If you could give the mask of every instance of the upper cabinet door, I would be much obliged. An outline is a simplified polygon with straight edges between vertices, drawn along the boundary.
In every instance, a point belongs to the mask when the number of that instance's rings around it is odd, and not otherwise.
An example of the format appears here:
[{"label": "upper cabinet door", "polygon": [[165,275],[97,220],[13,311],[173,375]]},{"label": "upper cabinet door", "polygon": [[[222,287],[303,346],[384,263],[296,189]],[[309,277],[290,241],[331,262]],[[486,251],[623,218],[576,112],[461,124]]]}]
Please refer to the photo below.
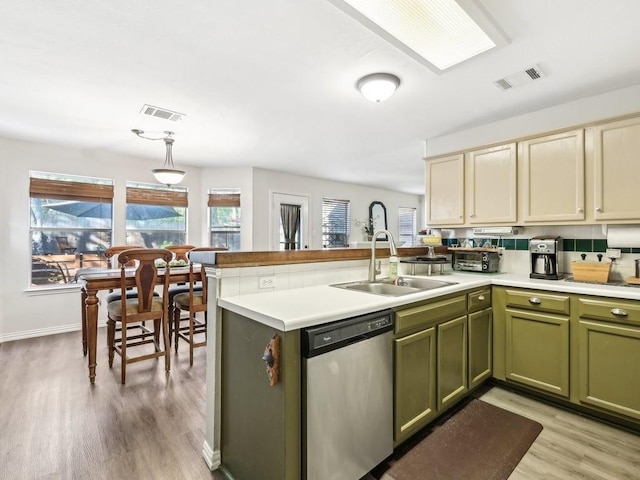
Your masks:
[{"label": "upper cabinet door", "polygon": [[491,225],[497,223],[512,223],[517,221],[517,187],[516,142],[505,145],[478,150],[467,153],[466,164],[468,185],[467,190],[467,201],[468,223],[473,224]]},{"label": "upper cabinet door", "polygon": [[640,203],[633,197],[638,188],[638,182],[640,178],[640,117],[613,122],[593,127],[594,136],[593,140],[594,148],[594,220],[637,220],[640,216]]},{"label": "upper cabinet door", "polygon": [[427,224],[431,226],[442,225],[460,225],[464,223],[464,154],[460,154],[427,161],[426,193],[428,210],[427,219]]},{"label": "upper cabinet door", "polygon": [[521,198],[523,205],[523,222],[547,222],[585,220],[585,192],[584,131],[581,129],[572,131],[528,140],[519,143],[520,147],[519,151],[521,166],[520,172],[522,193]]}]

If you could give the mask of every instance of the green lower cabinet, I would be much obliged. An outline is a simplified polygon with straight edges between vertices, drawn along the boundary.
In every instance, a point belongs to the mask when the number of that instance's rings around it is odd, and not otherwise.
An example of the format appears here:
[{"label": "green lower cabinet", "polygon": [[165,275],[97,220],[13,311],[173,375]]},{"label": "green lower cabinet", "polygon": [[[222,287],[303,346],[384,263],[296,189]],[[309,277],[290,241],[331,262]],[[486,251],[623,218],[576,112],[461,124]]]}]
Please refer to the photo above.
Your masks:
[{"label": "green lower cabinet", "polygon": [[493,355],[492,346],[493,342],[492,333],[492,308],[485,309],[468,315],[468,383],[469,389],[473,389],[492,376],[492,359]]},{"label": "green lower cabinet", "polygon": [[580,402],[640,420],[640,327],[581,320],[579,324],[579,396]]},{"label": "green lower cabinet", "polygon": [[467,372],[467,316],[465,315],[437,325],[437,380],[438,410],[444,409],[458,401],[468,391]]},{"label": "green lower cabinet", "polygon": [[569,318],[560,316],[506,308],[505,314],[505,373],[506,379],[567,398],[569,397]]},{"label": "green lower cabinet", "polygon": [[423,427],[433,418],[436,412],[436,331],[435,326],[407,336],[394,340],[395,376],[394,403],[395,407],[394,428],[394,439],[396,445],[404,441]]}]

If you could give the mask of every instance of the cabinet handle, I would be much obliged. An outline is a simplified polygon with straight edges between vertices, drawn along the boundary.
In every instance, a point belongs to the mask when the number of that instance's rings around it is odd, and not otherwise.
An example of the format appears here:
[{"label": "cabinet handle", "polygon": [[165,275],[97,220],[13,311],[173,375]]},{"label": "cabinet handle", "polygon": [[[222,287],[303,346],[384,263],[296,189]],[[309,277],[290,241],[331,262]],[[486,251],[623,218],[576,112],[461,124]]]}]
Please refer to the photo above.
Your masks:
[{"label": "cabinet handle", "polygon": [[478,295],[478,300],[480,301],[484,301],[485,299],[484,295],[480,295],[479,297]]},{"label": "cabinet handle", "polygon": [[578,213],[583,213],[583,208],[579,207],[577,210]]},{"label": "cabinet handle", "polygon": [[473,213],[471,213],[470,216],[470,217],[474,218],[472,217],[475,217],[475,214]]},{"label": "cabinet handle", "polygon": [[540,298],[536,297],[530,297],[529,300],[530,303],[536,305],[542,304]]},{"label": "cabinet handle", "polygon": [[620,308],[612,308],[610,312],[612,315],[622,317],[627,317],[628,315],[627,311],[624,310]]},{"label": "cabinet handle", "polygon": [[596,207],[596,211],[598,212],[602,212],[602,208],[600,207]]}]

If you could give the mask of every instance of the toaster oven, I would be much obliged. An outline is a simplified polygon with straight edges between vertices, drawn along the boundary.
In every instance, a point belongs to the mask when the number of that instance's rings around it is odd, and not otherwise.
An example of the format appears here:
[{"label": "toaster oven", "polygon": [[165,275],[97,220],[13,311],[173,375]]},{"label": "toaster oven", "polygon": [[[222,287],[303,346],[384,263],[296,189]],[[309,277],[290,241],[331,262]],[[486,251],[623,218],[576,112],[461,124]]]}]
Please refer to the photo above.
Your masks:
[{"label": "toaster oven", "polygon": [[500,255],[498,251],[494,249],[452,249],[452,267],[454,271],[466,271],[488,273],[493,273],[498,272],[499,266]]}]

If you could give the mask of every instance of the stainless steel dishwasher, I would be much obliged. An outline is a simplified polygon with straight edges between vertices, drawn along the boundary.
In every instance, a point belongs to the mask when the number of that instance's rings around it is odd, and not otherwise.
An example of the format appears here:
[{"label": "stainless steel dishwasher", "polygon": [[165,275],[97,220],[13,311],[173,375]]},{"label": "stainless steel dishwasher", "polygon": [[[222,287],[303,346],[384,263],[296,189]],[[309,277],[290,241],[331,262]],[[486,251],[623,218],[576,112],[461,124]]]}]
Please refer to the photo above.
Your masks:
[{"label": "stainless steel dishwasher", "polygon": [[393,311],[385,311],[347,319],[303,330],[301,339],[303,386],[303,480],[358,480],[393,452]]}]

